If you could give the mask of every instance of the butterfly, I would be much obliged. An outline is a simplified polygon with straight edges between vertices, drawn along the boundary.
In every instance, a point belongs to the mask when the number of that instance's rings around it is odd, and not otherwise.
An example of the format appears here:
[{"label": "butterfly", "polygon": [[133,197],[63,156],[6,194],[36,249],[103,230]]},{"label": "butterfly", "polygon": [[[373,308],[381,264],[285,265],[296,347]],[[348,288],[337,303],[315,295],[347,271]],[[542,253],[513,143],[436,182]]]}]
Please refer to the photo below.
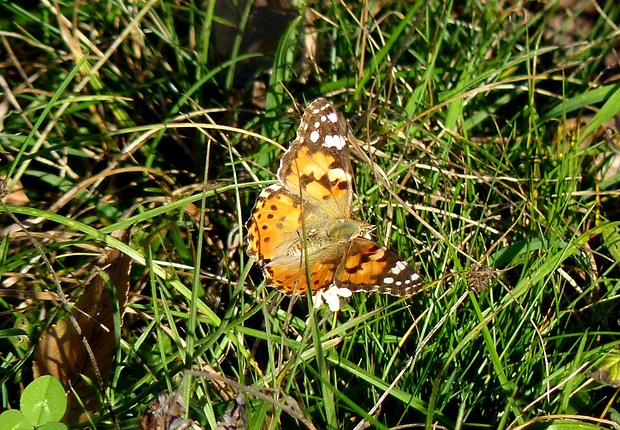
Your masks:
[{"label": "butterfly", "polygon": [[310,287],[317,308],[325,301],[333,312],[340,309],[340,297],[348,297],[355,291],[379,292],[399,296],[413,295],[420,289],[422,282],[420,275],[407,262],[392,251],[372,240],[369,233],[375,228],[352,218],[352,209],[354,180],[348,145],[350,133],[347,122],[326,99],[320,98],[307,105],[295,138],[281,159],[277,174],[278,182],[262,190],[247,223],[247,252],[263,270],[266,283],[288,294],[305,294]]}]

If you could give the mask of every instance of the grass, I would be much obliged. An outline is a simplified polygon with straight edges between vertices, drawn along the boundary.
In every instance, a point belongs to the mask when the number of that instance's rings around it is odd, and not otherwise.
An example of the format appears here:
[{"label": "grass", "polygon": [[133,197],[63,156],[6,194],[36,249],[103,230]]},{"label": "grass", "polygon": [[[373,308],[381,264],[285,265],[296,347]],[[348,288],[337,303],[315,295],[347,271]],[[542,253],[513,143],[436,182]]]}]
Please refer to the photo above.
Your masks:
[{"label": "grass", "polygon": [[[610,1],[588,14],[577,6],[567,13],[561,3],[409,2],[369,5],[321,2],[299,8],[313,20],[309,25],[286,9],[275,16],[291,17],[278,39],[269,41],[278,20],[268,19],[269,31],[253,36],[272,55],[247,54],[245,40],[225,36],[226,22],[214,3],[139,2],[5,4],[1,5],[3,116],[0,145],[1,173],[10,184],[1,217],[5,226],[13,225],[8,210],[25,223],[61,280],[58,286],[34,244],[19,228],[4,231],[0,248],[1,369],[2,409],[18,408],[21,390],[32,378],[32,350],[43,330],[62,316],[56,294],[60,287],[73,303],[94,272],[96,259],[111,246],[133,257],[130,290],[107,396],[107,404],[90,424],[99,428],[136,428],[147,403],[163,391],[180,390],[192,419],[212,429],[240,390],[246,395],[249,428],[359,429],[366,423],[374,428],[617,428],[616,389],[593,379],[590,372],[605,358],[612,375],[615,362],[608,359],[618,346],[619,239],[618,200],[620,175],[608,165],[617,159],[617,135],[603,132],[620,110],[620,91],[613,76],[619,68],[612,51],[620,8]],[[356,293],[340,314],[312,310],[303,296],[294,301],[263,285],[260,272],[250,267],[243,249],[243,225],[261,188],[273,180],[279,157],[294,135],[303,105],[323,94],[347,117],[369,161],[355,155],[358,217],[377,226],[376,237],[416,265],[427,283],[422,293],[410,299]],[[255,80],[268,84],[264,102],[251,95]],[[113,232],[131,228],[128,243],[115,239]],[[241,27],[251,15],[246,8],[240,14]],[[314,60],[300,61],[318,46]],[[29,200],[26,204],[15,190],[20,186]]]}]

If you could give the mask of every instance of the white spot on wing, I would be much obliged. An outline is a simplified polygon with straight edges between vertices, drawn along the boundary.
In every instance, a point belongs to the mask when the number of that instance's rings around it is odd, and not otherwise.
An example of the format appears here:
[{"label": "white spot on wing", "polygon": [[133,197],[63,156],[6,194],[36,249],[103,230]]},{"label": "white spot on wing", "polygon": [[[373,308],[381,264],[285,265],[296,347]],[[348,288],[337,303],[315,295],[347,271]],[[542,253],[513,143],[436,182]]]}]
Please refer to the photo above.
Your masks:
[{"label": "white spot on wing", "polygon": [[333,169],[328,172],[327,174],[330,181],[338,180],[342,180],[349,181],[350,179],[350,175],[342,169],[340,168],[336,168],[338,169]]},{"label": "white spot on wing", "polygon": [[399,274],[408,267],[406,263],[402,261],[398,261],[394,267],[390,270],[391,273],[397,275]]},{"label": "white spot on wing", "polygon": [[309,137],[312,142],[315,143],[319,140],[320,136],[319,131],[318,133],[315,129],[310,135]]},{"label": "white spot on wing", "polygon": [[331,148],[337,148],[335,149],[340,150],[345,147],[346,143],[342,136],[338,135],[334,136],[330,135],[326,136],[325,137],[324,142],[324,146]]},{"label": "white spot on wing", "polygon": [[328,119],[333,123],[336,123],[338,120],[338,115],[334,112],[333,112],[328,115]]}]

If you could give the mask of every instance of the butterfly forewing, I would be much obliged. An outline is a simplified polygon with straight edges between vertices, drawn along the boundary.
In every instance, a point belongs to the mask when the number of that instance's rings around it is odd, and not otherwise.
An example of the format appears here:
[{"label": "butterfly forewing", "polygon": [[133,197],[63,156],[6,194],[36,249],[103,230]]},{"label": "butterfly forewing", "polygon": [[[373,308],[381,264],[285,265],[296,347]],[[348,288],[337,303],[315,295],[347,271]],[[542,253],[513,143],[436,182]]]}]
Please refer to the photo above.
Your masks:
[{"label": "butterfly forewing", "polygon": [[291,144],[289,150],[283,155],[278,172],[278,178],[290,191],[304,196],[304,200],[311,199],[317,202],[321,202],[328,215],[334,215],[349,219],[353,194],[353,177],[347,142],[348,136],[348,126],[346,120],[324,99],[317,99],[306,108],[296,137]]}]

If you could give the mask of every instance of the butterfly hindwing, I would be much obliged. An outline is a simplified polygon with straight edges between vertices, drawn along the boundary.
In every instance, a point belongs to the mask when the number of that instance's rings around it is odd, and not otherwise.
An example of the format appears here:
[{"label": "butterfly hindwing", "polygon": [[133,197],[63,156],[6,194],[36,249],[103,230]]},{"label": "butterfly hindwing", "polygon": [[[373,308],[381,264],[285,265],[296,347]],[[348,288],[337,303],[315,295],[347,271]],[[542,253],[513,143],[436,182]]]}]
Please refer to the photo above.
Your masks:
[{"label": "butterfly hindwing", "polygon": [[363,237],[357,237],[351,241],[336,274],[335,283],[339,288],[347,288],[353,291],[373,291],[400,296],[406,296],[415,294],[421,285],[421,279],[417,272],[394,252],[387,248]]}]

